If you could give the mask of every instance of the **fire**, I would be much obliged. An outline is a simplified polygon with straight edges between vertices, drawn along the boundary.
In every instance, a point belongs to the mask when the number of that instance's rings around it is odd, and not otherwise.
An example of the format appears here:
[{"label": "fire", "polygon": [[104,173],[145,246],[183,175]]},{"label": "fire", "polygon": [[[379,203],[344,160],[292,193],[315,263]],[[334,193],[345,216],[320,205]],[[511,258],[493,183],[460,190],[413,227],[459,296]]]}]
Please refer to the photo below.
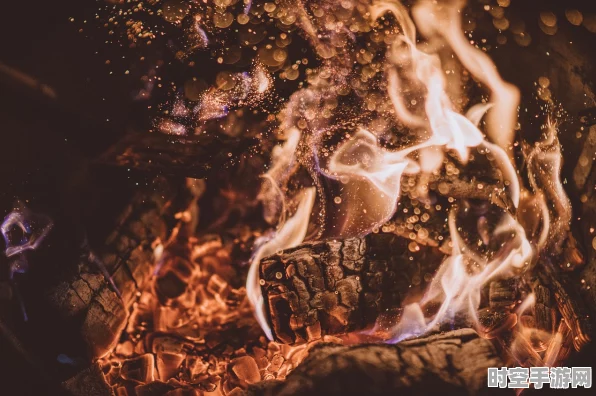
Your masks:
[{"label": "fire", "polygon": [[[233,24],[244,34],[242,44],[256,54],[245,72],[221,72],[214,85],[200,90],[190,103],[179,92],[157,124],[159,131],[174,135],[202,134],[206,125],[232,124],[248,112],[257,118],[261,103],[275,99],[276,74],[287,83],[305,75],[292,96],[265,119],[277,138],[267,170],[261,174],[257,197],[262,223],[221,231],[222,220],[215,227],[192,234],[198,222],[200,193],[175,219],[178,224],[168,239],[154,242],[155,267],[150,282],[140,291],[121,341],[102,361],[107,377],[120,391],[158,379],[173,386],[230,394],[263,380],[282,379],[305,358],[314,342],[325,341],[352,343],[367,340],[395,343],[452,327],[470,327],[499,346],[507,364],[543,366],[555,365],[588,340],[577,328],[577,318],[557,300],[563,319],[548,329],[537,322],[536,307],[540,302],[540,275],[549,276],[550,258],[561,254],[571,225],[571,205],[561,182],[561,152],[554,120],[545,121],[544,138],[532,146],[521,143],[524,165],[518,169],[514,148],[521,139],[517,134],[520,93],[516,87],[502,79],[490,57],[466,38],[461,21],[465,2],[457,0],[417,0],[410,8],[396,0],[355,0],[312,5],[267,3],[264,10],[284,33],[261,46],[259,20],[266,13],[251,2],[217,2],[217,11],[204,10],[196,1],[186,7],[163,9],[167,21],[184,27],[190,45],[175,55],[183,59],[193,51],[209,51],[220,43],[227,51],[217,62],[233,64],[233,47],[217,35]],[[265,258],[278,256],[305,243],[325,242],[336,248],[345,240],[350,250],[365,246],[354,242],[373,234],[394,234],[405,240],[411,262],[424,247],[441,259],[432,273],[418,274],[401,306],[389,307],[370,327],[337,337],[322,335],[319,322],[312,332],[318,341],[291,346],[277,343],[259,269]],[[314,301],[331,306],[333,320],[345,326],[358,299],[339,286],[332,296],[322,296],[326,280],[307,273],[292,286],[308,293],[316,289]],[[317,62],[304,58],[289,65],[290,32],[295,27],[312,47]],[[313,265],[318,275],[344,280],[344,269]],[[279,280],[301,270],[289,266],[273,275]],[[290,328],[307,328],[292,314],[287,314]],[[233,255],[241,244],[252,251],[241,260]],[[349,286],[360,292],[365,281],[354,275]],[[485,96],[469,95],[470,85],[479,83]],[[320,308],[300,298],[294,303],[305,310]],[[25,230],[18,213],[5,220]],[[348,270],[356,273],[361,262],[351,262]],[[16,249],[36,248],[36,240]],[[340,260],[337,248],[328,258]],[[501,293],[496,303],[486,296]],[[258,139],[269,138],[263,129]],[[182,22],[188,13],[192,24]],[[280,286],[279,294],[291,294]],[[499,290],[504,284],[514,290]]]},{"label": "fire", "polygon": [[[343,187],[343,193],[339,196],[340,204],[337,209],[346,213],[345,223],[341,227],[338,234],[342,237],[348,237],[367,234],[389,221],[395,212],[399,198],[401,177],[404,172],[414,173],[419,171],[419,165],[407,159],[403,153],[384,150],[378,144],[374,135],[370,132],[362,129],[357,132],[354,137],[340,147],[333,155],[329,162],[327,177],[339,180]],[[367,191],[366,195],[360,192]]]},{"label": "fire", "polygon": [[[381,146],[376,135],[362,125],[332,152],[326,162],[316,146],[310,153],[313,159],[302,163],[314,163],[318,176],[340,183],[340,188],[333,207],[335,211],[327,216],[340,219],[329,234],[341,238],[365,235],[377,230],[394,216],[402,194],[401,182],[404,175],[418,176],[420,199],[427,199],[429,175],[439,171],[449,153],[454,154],[462,166],[472,160],[471,150],[476,150],[475,156],[486,156],[499,169],[505,182],[504,190],[513,206],[498,214],[499,223],[489,231],[479,220],[478,229],[469,231],[482,235],[482,249],[467,245],[457,221],[459,207],[453,204],[448,215],[450,253],[439,268],[421,300],[405,306],[398,322],[390,328],[384,323],[367,332],[393,342],[425,334],[444,322],[452,322],[458,314],[467,316],[479,333],[489,335],[478,316],[482,291],[493,281],[523,277],[532,270],[548,242],[560,241],[570,222],[570,205],[559,179],[561,157],[554,124],[548,123],[546,140],[537,144],[527,156],[530,171],[530,191],[521,185],[513,155],[519,97],[517,88],[503,80],[489,57],[466,39],[460,23],[463,2],[419,0],[412,9],[412,13],[398,1],[376,1],[371,4],[369,16],[372,24],[386,21],[390,14],[397,22],[399,29],[388,48],[383,68],[387,100],[399,125],[404,125],[417,136],[415,145],[390,150]],[[461,73],[450,71],[450,55],[457,59],[462,67],[488,91],[490,100],[470,106],[464,115],[460,103],[465,103]],[[297,155],[295,140],[291,139],[284,145],[285,158],[275,161],[272,169],[287,168]],[[547,359],[551,364],[562,335],[541,332],[542,344],[549,350]],[[528,235],[515,214],[520,205],[523,213],[533,209],[533,229],[537,234]],[[270,337],[269,325],[263,324],[259,290],[248,288],[259,321]],[[318,100],[317,92],[311,87],[298,94],[304,107],[304,100]],[[531,330],[520,322],[518,313],[509,326],[519,323],[518,340],[522,340]],[[553,231],[553,214],[548,211],[546,196],[554,200],[557,228]],[[291,100],[284,113],[294,116],[302,110]],[[293,220],[300,216],[302,225],[309,220],[310,210],[295,213]],[[530,293],[517,311],[522,312],[534,303]],[[334,88],[326,88],[325,95],[334,95]],[[425,41],[419,42],[416,27]],[[483,122],[486,136],[478,127]],[[283,186],[286,174],[278,179]],[[299,240],[305,236],[300,227]]]},{"label": "fire", "polygon": [[[391,12],[399,24],[400,30],[388,50],[386,65],[387,94],[393,105],[395,117],[420,136],[420,143],[394,151],[383,149],[378,143],[374,134],[361,127],[355,134],[333,152],[326,168],[321,167],[323,177],[339,180],[343,187],[338,200],[341,204],[337,210],[345,213],[345,218],[339,229],[338,236],[344,238],[368,233],[384,224],[394,215],[401,194],[400,183],[403,174],[429,174],[441,168],[446,151],[454,151],[463,165],[468,162],[470,149],[481,146],[492,153],[497,164],[508,178],[511,200],[517,207],[520,193],[519,182],[507,153],[513,140],[517,90],[501,80],[487,55],[474,48],[465,40],[459,22],[460,5],[454,2],[419,2],[412,12],[419,19],[415,25],[406,8],[398,2],[381,1],[371,4],[371,20],[375,22]],[[465,309],[475,313],[481,288],[496,275],[510,266],[520,269],[531,260],[532,250],[520,225],[509,214],[494,234],[515,233],[515,247],[490,261],[472,254],[458,235],[453,210],[448,220],[453,249],[451,255],[439,271],[427,296],[421,303],[443,297],[443,306],[429,325],[421,325],[422,333],[431,328],[447,314],[447,307],[455,312]],[[442,27],[436,31],[428,30],[420,32],[429,38],[425,46],[431,49],[448,46],[478,80],[485,83],[491,92],[491,102],[470,108],[467,117],[457,112],[450,98],[440,56],[436,53],[422,51],[416,44],[416,25]],[[488,109],[487,128],[491,136],[500,136],[496,144],[488,142],[476,125]],[[407,87],[423,100],[412,106],[407,105],[399,90]],[[466,276],[464,261],[473,260],[482,270],[471,277]],[[409,315],[404,315],[402,322],[411,327]],[[420,313],[412,316],[420,318]]]},{"label": "fire", "polygon": [[251,261],[246,287],[249,299],[255,311],[256,317],[269,339],[273,338],[265,317],[263,309],[263,299],[260,292],[260,287],[258,277],[258,266],[262,258],[266,257],[278,251],[296,246],[302,242],[306,235],[309,217],[314,203],[315,193],[314,189],[309,189],[304,191],[304,197],[301,199],[297,209],[295,215],[280,227],[271,238],[265,240],[257,249]]}]

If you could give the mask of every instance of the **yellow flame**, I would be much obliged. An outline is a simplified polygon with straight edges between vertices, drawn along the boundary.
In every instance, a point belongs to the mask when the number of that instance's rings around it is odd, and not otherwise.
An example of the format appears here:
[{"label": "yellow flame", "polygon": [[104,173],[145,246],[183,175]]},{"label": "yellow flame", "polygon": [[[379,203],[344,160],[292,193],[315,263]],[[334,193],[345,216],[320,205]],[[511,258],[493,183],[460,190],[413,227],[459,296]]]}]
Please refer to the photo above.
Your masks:
[{"label": "yellow flame", "polygon": [[256,318],[270,340],[273,339],[272,333],[267,321],[264,309],[263,298],[259,282],[259,264],[262,258],[266,257],[287,248],[295,247],[303,241],[306,235],[310,216],[315,200],[316,192],[314,188],[308,188],[303,191],[301,200],[295,213],[272,237],[261,245],[256,251],[251,261],[246,284],[248,298],[255,312]]},{"label": "yellow flame", "polygon": [[[398,324],[390,331],[395,342],[409,337],[420,335],[433,329],[436,325],[452,319],[455,314],[464,313],[471,317],[474,325],[480,329],[481,325],[477,316],[482,290],[489,282],[501,278],[508,278],[528,266],[534,255],[534,251],[526,237],[524,229],[509,215],[505,215],[502,221],[495,230],[493,235],[507,234],[510,238],[490,261],[475,253],[472,249],[466,245],[458,231],[456,223],[456,210],[451,210],[448,218],[452,249],[451,254],[440,266],[423,298],[419,302],[410,304],[406,306]],[[423,313],[424,307],[428,304],[437,302],[441,304],[435,315],[429,321]]]},{"label": "yellow flame", "polygon": [[391,218],[396,209],[400,193],[400,183],[402,175],[408,167],[410,172],[418,172],[417,166],[400,152],[393,152],[380,147],[375,136],[367,130],[360,129],[352,138],[337,149],[330,161],[328,168],[331,176],[339,179],[343,185],[341,210],[346,212],[347,216],[340,231],[341,237],[346,237],[367,234],[375,227],[380,226]]}]

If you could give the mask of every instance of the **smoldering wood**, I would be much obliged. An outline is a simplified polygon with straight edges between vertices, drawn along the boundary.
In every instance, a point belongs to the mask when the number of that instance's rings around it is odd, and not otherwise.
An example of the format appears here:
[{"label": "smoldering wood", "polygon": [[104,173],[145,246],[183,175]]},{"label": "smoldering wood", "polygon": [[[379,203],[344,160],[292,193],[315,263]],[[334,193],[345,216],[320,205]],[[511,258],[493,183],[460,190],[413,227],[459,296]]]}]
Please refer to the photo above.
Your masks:
[{"label": "smoldering wood", "polygon": [[185,136],[170,135],[159,132],[151,133],[132,133],[126,136],[101,155],[97,162],[103,165],[109,165],[162,174],[169,174],[187,177],[203,178],[211,174],[216,170],[233,167],[242,157],[254,155],[259,151],[257,138],[236,138],[213,132],[205,133],[199,135]]},{"label": "smoldering wood", "polygon": [[491,309],[502,310],[506,310],[511,309],[516,302],[518,295],[517,285],[518,281],[517,279],[504,279],[491,282],[489,286],[489,306]]},{"label": "smoldering wood", "polygon": [[408,245],[410,241],[392,234],[373,234],[363,238],[306,243],[262,260],[260,266],[261,287],[270,326],[276,339],[289,344],[318,339],[325,335],[342,334],[372,326],[380,315],[397,315],[406,295],[412,288],[430,279],[442,261],[444,256],[438,249],[417,246],[412,253]]},{"label": "smoldering wood", "polygon": [[507,390],[486,387],[488,367],[501,367],[503,364],[491,342],[481,338],[472,329],[461,329],[437,335],[433,335],[399,343],[394,345],[378,344],[365,344],[346,346],[326,343],[316,346],[310,351],[308,357],[283,381],[267,381],[250,387],[247,394],[256,396],[279,395],[307,395],[316,394],[335,395],[356,394],[379,395],[394,394],[407,395],[456,394],[479,395],[506,394]]},{"label": "smoldering wood", "polygon": [[83,370],[73,377],[64,382],[62,385],[65,391],[69,394],[75,395],[98,396],[111,396],[115,394],[107,382],[103,373],[98,363],[95,363]]},{"label": "smoldering wood", "polygon": [[164,181],[157,181],[150,191],[138,192],[122,215],[116,230],[106,239],[106,244],[97,255],[101,263],[108,271],[110,278],[106,278],[97,268],[97,263],[89,263],[87,254],[82,256],[78,271],[73,277],[60,283],[49,292],[49,299],[63,318],[74,326],[80,326],[79,333],[88,350],[88,356],[92,359],[102,356],[114,346],[126,324],[130,306],[134,301],[135,295],[149,279],[152,273],[155,260],[153,244],[158,240],[165,241],[175,224],[174,216],[176,212],[185,210],[190,200],[189,192]]},{"label": "smoldering wood", "polygon": [[538,271],[538,275],[543,283],[550,289],[556,303],[558,310],[568,326],[571,330],[572,334],[574,348],[578,351],[590,342],[593,332],[593,328],[587,308],[584,304],[574,280],[564,273],[560,272],[556,272],[552,266],[546,265],[542,265]]},{"label": "smoldering wood", "polygon": [[534,280],[534,285],[533,290],[535,295],[536,301],[533,307],[533,312],[535,320],[536,328],[549,332],[554,332],[555,314],[556,313],[554,308],[556,305],[553,296],[549,287],[542,281],[541,277],[537,276]]},{"label": "smoldering wood", "polygon": [[574,283],[580,288],[580,293],[586,303],[587,310],[590,314],[592,327],[596,325],[596,239],[596,234],[594,230],[596,226],[596,196],[595,192],[596,186],[596,167],[594,163],[594,154],[596,151],[596,126],[591,126],[578,162],[574,170],[573,176],[576,187],[580,193],[581,207],[578,225],[579,241],[584,248],[584,252],[583,256],[585,264],[581,272],[578,276],[573,276]]}]

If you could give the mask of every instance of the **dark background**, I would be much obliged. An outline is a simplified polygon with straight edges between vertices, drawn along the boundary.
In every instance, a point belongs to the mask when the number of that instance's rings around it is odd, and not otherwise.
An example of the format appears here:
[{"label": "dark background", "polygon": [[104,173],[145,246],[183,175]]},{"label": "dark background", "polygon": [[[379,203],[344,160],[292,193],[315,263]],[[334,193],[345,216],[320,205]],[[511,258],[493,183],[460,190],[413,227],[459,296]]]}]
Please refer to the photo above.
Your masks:
[{"label": "dark background", "polygon": [[[106,65],[105,61],[125,57],[130,53],[124,46],[105,44],[106,32],[93,20],[100,3],[92,0],[64,0],[60,1],[4,1],[0,6],[0,199],[0,218],[9,213],[16,199],[24,200],[33,210],[47,214],[54,219],[55,225],[50,242],[54,245],[51,267],[72,259],[55,253],[80,243],[85,233],[95,247],[101,243],[119,212],[135,189],[147,182],[149,175],[123,169],[110,169],[94,165],[92,160],[130,130],[146,128],[150,114],[146,107],[152,103],[132,100],[139,83],[133,76],[125,74],[127,59]],[[576,50],[593,65],[595,36],[582,27],[574,27],[565,22],[564,9],[574,7],[584,11],[593,11],[596,7],[593,0],[512,0],[511,11],[520,14],[535,39],[529,48],[521,48],[511,44],[492,53],[505,79],[520,85],[529,99],[533,81],[552,66],[550,58],[543,55],[551,39],[538,31],[538,14],[541,9],[554,11],[559,18],[560,34],[564,34],[577,45]],[[58,388],[53,386],[65,378],[57,362],[44,355],[44,351],[28,340],[38,337],[48,343],[43,328],[29,328],[18,320],[18,308],[4,306],[2,301],[0,312],[2,319],[23,342],[33,355],[39,358],[40,365],[35,368],[15,355],[4,339],[0,336],[0,394],[55,394]],[[582,142],[575,140],[572,121],[561,138],[565,152],[565,175],[569,176]],[[578,356],[569,365],[592,365],[595,351],[591,348]],[[577,95],[562,83],[553,89],[563,102],[566,95]],[[5,257],[0,257],[0,280],[6,279],[7,269]],[[528,127],[525,133],[536,134],[537,126],[532,119],[524,121]],[[593,71],[586,69],[583,73],[587,84],[595,81]],[[57,94],[54,100],[44,93],[43,83]],[[29,85],[22,82],[21,73],[33,79]],[[46,382],[39,372],[39,368],[50,377]],[[574,106],[570,116],[575,117],[579,106]],[[573,199],[578,193],[570,190]]]},{"label": "dark background", "polygon": [[[0,218],[9,213],[18,198],[34,211],[46,214],[54,220],[54,227],[47,239],[48,247],[37,262],[44,262],[44,268],[31,268],[31,278],[42,279],[58,275],[62,268],[76,263],[77,248],[87,235],[93,246],[100,245],[133,192],[151,178],[137,172],[94,166],[93,160],[128,131],[145,127],[147,118],[147,104],[132,101],[132,93],[139,83],[123,73],[125,69],[121,63],[114,74],[110,74],[112,65],[105,65],[105,59],[125,56],[126,49],[104,44],[106,34],[92,18],[101,3],[91,0],[65,0],[61,1],[2,2],[0,32]],[[13,298],[12,302],[0,301],[0,319],[27,351],[33,361],[26,362],[7,341],[6,334],[0,334],[0,395],[32,395],[59,394],[59,383],[72,375],[71,366],[59,364],[52,346],[68,344],[70,335],[61,332],[58,324],[43,317],[43,313],[31,309],[29,324],[22,323],[20,311]],[[0,283],[6,284],[8,266],[5,257],[0,255]],[[43,299],[44,295],[29,291],[28,299]],[[56,98],[49,98],[43,85],[51,86]]]}]

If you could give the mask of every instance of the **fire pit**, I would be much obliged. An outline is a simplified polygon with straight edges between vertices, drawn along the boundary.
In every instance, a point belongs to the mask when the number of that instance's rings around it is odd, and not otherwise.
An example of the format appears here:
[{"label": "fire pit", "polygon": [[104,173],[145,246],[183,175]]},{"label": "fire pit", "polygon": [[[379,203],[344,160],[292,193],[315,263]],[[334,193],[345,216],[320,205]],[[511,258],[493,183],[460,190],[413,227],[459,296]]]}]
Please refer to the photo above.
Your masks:
[{"label": "fire pit", "polygon": [[[105,1],[97,13],[99,35],[108,33],[110,46],[125,45],[132,59],[121,71],[135,80],[132,100],[144,107],[142,118],[151,122],[143,132],[138,125],[89,155],[88,170],[74,182],[90,186],[96,197],[83,222],[22,195],[2,222],[6,271],[0,292],[7,319],[0,322],[2,340],[52,394],[137,395],[452,394],[489,394],[516,386],[516,372],[494,371],[509,366],[521,376],[517,392],[533,392],[543,388],[590,388],[596,297],[595,177],[596,127],[592,64],[585,52],[596,29],[596,15],[589,7],[552,5],[518,1],[396,0],[312,1]],[[34,83],[32,90],[54,104],[51,88]],[[5,73],[24,84],[28,79],[7,66]],[[535,369],[548,368],[540,384]],[[568,382],[561,372],[569,366]]]}]

